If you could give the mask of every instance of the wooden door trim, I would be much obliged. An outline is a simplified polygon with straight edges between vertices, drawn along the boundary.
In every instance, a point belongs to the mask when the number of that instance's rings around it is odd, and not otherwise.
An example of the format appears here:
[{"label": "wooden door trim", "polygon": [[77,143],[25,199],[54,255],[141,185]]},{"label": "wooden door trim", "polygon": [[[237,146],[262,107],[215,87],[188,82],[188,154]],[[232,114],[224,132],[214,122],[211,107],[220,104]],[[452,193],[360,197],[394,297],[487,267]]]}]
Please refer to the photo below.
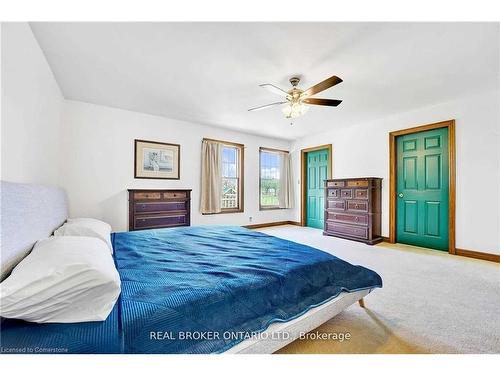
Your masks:
[{"label": "wooden door trim", "polygon": [[449,167],[449,193],[448,234],[449,238],[448,247],[449,254],[456,254],[455,238],[456,234],[455,229],[456,189],[456,154],[455,131],[455,119],[395,131],[389,133],[389,202],[389,243],[396,243],[396,195],[397,173],[396,137],[403,135],[442,128],[448,128],[448,145]]},{"label": "wooden door trim", "polygon": [[316,151],[321,150],[328,150],[328,160],[327,177],[328,179],[332,178],[332,144],[325,144],[317,146],[303,149],[301,149],[300,159],[301,167],[301,175],[300,179],[301,183],[301,214],[300,225],[305,227],[306,223],[306,214],[307,210],[306,203],[306,197],[307,193],[305,177],[306,175],[306,166],[307,164],[305,159],[308,152]]}]

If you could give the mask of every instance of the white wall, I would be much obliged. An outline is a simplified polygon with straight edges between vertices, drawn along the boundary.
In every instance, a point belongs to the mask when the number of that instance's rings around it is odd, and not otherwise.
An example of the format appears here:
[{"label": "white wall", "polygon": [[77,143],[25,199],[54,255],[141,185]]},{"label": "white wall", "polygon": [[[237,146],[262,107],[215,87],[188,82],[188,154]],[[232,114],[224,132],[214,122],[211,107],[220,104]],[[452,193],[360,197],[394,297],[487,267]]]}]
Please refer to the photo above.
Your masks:
[{"label": "white wall", "polygon": [[[262,146],[289,149],[291,143],[212,127],[78,102],[65,101],[42,52],[27,23],[2,23],[1,31],[2,67],[2,80],[1,179],[7,181],[59,185],[67,190],[70,206],[70,215],[97,217],[109,222],[115,230],[126,230],[128,225],[127,188],[192,188],[192,224],[231,224],[238,225],[286,220],[292,216],[290,210],[259,211],[258,200],[258,148]],[[211,215],[200,215],[199,209],[201,150],[202,137],[216,138],[245,144],[245,213]],[[134,139],[147,139],[181,144],[181,180],[142,180],[133,178]]]},{"label": "white wall", "polygon": [[58,185],[59,181],[59,160],[61,156],[58,148],[61,125],[61,117],[63,105],[63,99],[60,89],[30,28],[27,23],[2,23],[1,30],[2,104],[1,153],[1,179],[9,181]]},{"label": "white wall", "polygon": [[[249,224],[249,217],[253,216],[253,224],[283,220],[300,220],[299,187],[296,183],[296,210],[258,211],[258,146],[289,149],[288,142],[234,132],[228,130],[78,102],[64,101],[53,75],[27,23],[3,23],[1,30],[2,54],[2,109],[1,150],[2,180],[60,185],[69,192],[71,216],[91,216],[101,218],[111,223],[115,230],[125,230],[127,226],[127,188],[192,188],[192,224]],[[302,148],[328,143],[333,143],[333,177],[366,176],[379,176],[384,178],[383,210],[383,235],[388,236],[388,135],[390,131],[443,120],[456,119],[457,135],[457,247],[486,252],[500,253],[500,197],[499,180],[500,118],[499,91],[491,91],[345,128],[341,128],[301,139],[293,144],[294,175],[297,182],[300,175],[298,154]],[[245,213],[203,216],[199,214],[200,146],[202,137],[216,138],[245,144]],[[137,180],[133,178],[133,142],[136,138],[156,140],[181,144],[181,180]]]},{"label": "white wall", "polygon": [[[499,164],[499,133],[500,119],[499,108],[500,104],[499,91],[489,91],[456,100],[374,121],[310,136],[295,142],[292,146],[295,176],[300,176],[300,149],[328,143],[333,144],[333,178],[364,176],[376,176],[383,177],[382,234],[387,237],[389,231],[388,208],[388,183],[389,171],[388,132],[396,130],[452,119],[456,120],[457,185],[456,200],[456,246],[460,248],[500,254],[500,220],[499,215],[500,193],[498,187],[500,181]],[[300,220],[300,207],[297,203],[292,220]],[[300,202],[300,190],[297,184],[296,195],[296,202]]]},{"label": "white wall", "polygon": [[[263,223],[290,219],[292,210],[259,211],[259,147],[262,146],[289,150],[289,142],[260,137],[202,125],[74,101],[66,101],[63,119],[64,129],[61,145],[62,165],[62,186],[68,191],[70,206],[70,215],[75,216],[87,216],[99,218],[109,222],[116,231],[126,230],[128,226],[128,198],[126,188],[192,188],[191,220],[193,225],[208,224],[224,224],[239,225],[250,224],[249,217],[253,217],[252,223]],[[244,212],[212,215],[200,215],[199,210],[201,175],[201,142],[204,137],[236,142],[245,144],[245,190]],[[134,139],[140,139],[181,144],[180,180],[150,180],[134,179]]]}]

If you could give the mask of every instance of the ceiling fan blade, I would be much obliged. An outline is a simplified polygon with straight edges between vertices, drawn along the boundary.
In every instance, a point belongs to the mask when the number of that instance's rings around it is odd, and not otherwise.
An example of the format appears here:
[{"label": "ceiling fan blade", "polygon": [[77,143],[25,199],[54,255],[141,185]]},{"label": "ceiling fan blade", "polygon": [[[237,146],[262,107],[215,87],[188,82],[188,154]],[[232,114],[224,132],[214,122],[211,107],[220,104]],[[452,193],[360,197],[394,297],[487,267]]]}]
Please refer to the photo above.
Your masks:
[{"label": "ceiling fan blade", "polygon": [[289,93],[276,86],[268,83],[264,83],[266,84],[260,84],[259,86],[266,89],[271,92],[278,95],[288,97]]},{"label": "ceiling fan blade", "polygon": [[323,91],[340,83],[344,80],[336,76],[331,76],[333,77],[328,78],[321,82],[311,87],[302,93],[301,96],[302,98],[311,96],[318,93]]},{"label": "ceiling fan blade", "polygon": [[307,98],[302,101],[305,103],[314,105],[333,106],[337,106],[343,101],[341,100],[328,99],[312,98]]},{"label": "ceiling fan blade", "polygon": [[282,102],[277,102],[261,106],[255,107],[247,110],[250,111],[256,111],[271,107],[278,105],[284,104],[288,102],[284,101]]}]

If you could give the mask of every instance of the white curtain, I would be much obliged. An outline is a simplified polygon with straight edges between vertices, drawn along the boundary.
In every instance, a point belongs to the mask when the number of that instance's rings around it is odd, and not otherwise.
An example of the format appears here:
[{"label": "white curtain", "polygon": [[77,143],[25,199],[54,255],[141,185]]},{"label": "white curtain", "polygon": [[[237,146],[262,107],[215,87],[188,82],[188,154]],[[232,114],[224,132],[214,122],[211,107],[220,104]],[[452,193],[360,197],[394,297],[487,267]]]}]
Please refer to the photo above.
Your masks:
[{"label": "white curtain", "polygon": [[201,194],[200,211],[204,214],[212,214],[221,212],[221,194],[222,188],[221,169],[221,145],[217,142],[207,140],[203,140],[202,145],[202,157],[201,180]]},{"label": "white curtain", "polygon": [[280,178],[279,201],[279,208],[293,208],[294,204],[293,182],[292,173],[291,158],[289,153],[281,153],[280,158]]}]

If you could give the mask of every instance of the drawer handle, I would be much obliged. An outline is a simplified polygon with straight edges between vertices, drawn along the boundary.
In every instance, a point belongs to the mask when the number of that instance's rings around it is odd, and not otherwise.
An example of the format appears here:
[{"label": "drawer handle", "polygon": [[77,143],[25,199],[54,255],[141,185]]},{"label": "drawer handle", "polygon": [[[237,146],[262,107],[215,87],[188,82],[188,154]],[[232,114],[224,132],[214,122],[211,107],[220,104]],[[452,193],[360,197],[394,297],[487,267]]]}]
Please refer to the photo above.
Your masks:
[{"label": "drawer handle", "polygon": [[358,222],[359,220],[359,218],[357,217],[355,217],[355,221]]},{"label": "drawer handle", "polygon": [[144,204],[140,206],[142,207],[141,208],[145,209],[146,207],[146,205]]}]

